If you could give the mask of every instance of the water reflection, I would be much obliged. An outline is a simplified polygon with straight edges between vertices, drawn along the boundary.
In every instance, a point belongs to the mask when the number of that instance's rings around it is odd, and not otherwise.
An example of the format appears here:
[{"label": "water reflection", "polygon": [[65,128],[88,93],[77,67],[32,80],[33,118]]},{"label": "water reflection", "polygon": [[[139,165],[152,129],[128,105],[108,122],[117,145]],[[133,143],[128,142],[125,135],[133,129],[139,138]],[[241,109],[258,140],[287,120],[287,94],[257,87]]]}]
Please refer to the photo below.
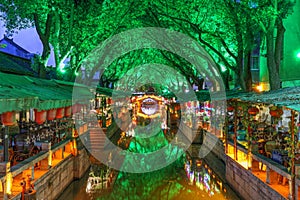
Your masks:
[{"label": "water reflection", "polygon": [[222,197],[223,195],[226,199],[226,193],[227,191],[225,187],[223,187],[223,183],[217,176],[208,166],[208,165],[201,160],[196,160],[194,166],[191,160],[185,163],[185,168],[186,176],[188,177],[189,183],[190,185],[194,185],[198,189],[207,193],[209,197],[211,197],[215,195]]},{"label": "water reflection", "polygon": [[[163,199],[205,199],[214,199],[218,200],[227,199],[238,199],[227,185],[223,184],[221,180],[209,167],[203,160],[185,160],[184,165],[180,162],[175,163],[163,169],[152,172],[141,174],[128,173],[120,172],[116,175],[116,179],[113,186],[107,189],[106,185],[97,188],[99,189],[86,191],[88,184],[88,179],[91,174],[87,174],[83,179],[74,183],[70,186],[59,200],[66,199],[98,199],[126,200]],[[99,171],[93,175],[101,174]],[[95,172],[95,165],[93,170]]]}]

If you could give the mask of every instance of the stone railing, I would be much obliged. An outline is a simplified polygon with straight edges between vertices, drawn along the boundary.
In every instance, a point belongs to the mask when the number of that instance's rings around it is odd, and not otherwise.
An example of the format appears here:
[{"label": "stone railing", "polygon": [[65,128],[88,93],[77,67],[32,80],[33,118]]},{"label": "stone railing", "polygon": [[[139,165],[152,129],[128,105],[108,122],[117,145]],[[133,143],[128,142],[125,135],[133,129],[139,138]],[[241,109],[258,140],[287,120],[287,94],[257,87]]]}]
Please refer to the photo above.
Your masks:
[{"label": "stone railing", "polygon": [[[55,199],[70,183],[73,179],[81,177],[88,168],[89,158],[85,149],[81,148],[79,149],[77,144],[80,143],[78,136],[77,138],[68,138],[57,143],[52,146],[50,142],[42,144],[43,150],[35,155],[30,157],[15,165],[10,168],[10,163],[0,163],[0,169],[2,173],[2,177],[0,178],[3,190],[0,193],[0,199],[20,199],[22,194],[22,186],[21,184],[22,180],[28,180],[26,190],[29,191],[29,182],[34,184],[36,193],[34,198],[41,199]],[[79,136],[84,134],[89,131],[86,123],[79,126]],[[50,181],[58,178],[55,177],[60,177],[58,181]],[[73,171],[73,176],[67,176]],[[84,160],[84,162],[76,162],[79,160]],[[24,193],[28,196],[29,193]],[[45,197],[49,196],[49,198]]]},{"label": "stone railing", "polygon": [[288,198],[283,196],[273,189],[267,184],[254,175],[250,170],[247,170],[242,166],[238,163],[234,161],[231,157],[227,156],[226,157],[226,179],[236,192],[240,194],[244,199],[251,200],[265,199],[274,200],[274,199],[279,200],[284,200]]}]

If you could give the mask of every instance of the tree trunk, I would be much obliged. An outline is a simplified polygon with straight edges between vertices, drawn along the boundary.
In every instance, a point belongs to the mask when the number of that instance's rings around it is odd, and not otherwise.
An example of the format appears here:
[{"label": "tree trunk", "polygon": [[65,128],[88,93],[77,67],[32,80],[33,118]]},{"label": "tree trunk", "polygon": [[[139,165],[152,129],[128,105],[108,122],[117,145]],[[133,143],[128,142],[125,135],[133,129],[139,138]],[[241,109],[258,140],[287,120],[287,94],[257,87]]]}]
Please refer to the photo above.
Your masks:
[{"label": "tree trunk", "polygon": [[275,90],[280,88],[280,83],[279,70],[277,70],[276,62],[275,58],[274,49],[274,45],[273,30],[275,29],[271,29],[271,31],[268,31],[266,35],[267,53],[267,65],[269,74],[269,78],[270,90]]},{"label": "tree trunk", "polygon": [[45,68],[49,59],[51,51],[51,50],[49,42],[50,35],[50,31],[52,24],[52,14],[50,13],[47,14],[46,26],[43,32],[40,26],[39,18],[37,14],[34,14],[34,20],[35,28],[40,39],[42,43],[43,49],[41,57],[38,71],[39,77],[43,77],[43,79],[46,75],[46,71]]},{"label": "tree trunk", "polygon": [[224,71],[226,72],[221,73],[223,79],[224,85],[226,90],[229,90],[230,89],[229,80],[230,77],[229,70]]},{"label": "tree trunk", "polygon": [[53,32],[53,46],[55,62],[55,65],[57,73],[60,73],[60,68],[61,58],[60,53],[61,55],[59,43],[60,26],[60,20],[61,20],[58,12],[56,12],[55,15],[54,34]]},{"label": "tree trunk", "polygon": [[240,86],[243,91],[247,90],[246,89],[246,85],[244,79],[243,73],[244,69],[242,68],[244,68],[243,63],[243,50],[239,50],[238,55],[236,60],[237,70],[236,72],[235,70],[236,76],[236,81],[235,85],[236,85]]},{"label": "tree trunk", "polygon": [[279,87],[281,86],[280,83],[280,73],[281,61],[283,58],[284,39],[284,37],[285,29],[283,25],[282,19],[278,19],[277,28],[277,32],[275,46],[275,55],[276,71],[278,74]]},{"label": "tree trunk", "polygon": [[251,66],[251,50],[249,50],[246,52],[246,56],[244,60],[245,60],[244,65],[244,71],[243,69],[244,74],[243,75],[244,77],[245,91],[249,92],[252,91],[252,83]]}]

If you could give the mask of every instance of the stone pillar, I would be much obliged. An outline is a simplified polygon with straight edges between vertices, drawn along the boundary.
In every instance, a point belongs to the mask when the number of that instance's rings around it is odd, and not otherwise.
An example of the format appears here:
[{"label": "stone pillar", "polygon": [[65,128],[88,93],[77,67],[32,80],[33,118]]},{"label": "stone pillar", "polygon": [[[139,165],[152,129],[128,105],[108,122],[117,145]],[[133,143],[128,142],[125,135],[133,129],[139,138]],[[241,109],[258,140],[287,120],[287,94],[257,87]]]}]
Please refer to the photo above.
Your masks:
[{"label": "stone pillar", "polygon": [[5,200],[10,198],[9,197],[8,195],[11,195],[12,191],[12,187],[13,179],[12,174],[10,170],[10,162],[7,162],[6,164],[5,181],[3,185],[4,187],[4,198]]},{"label": "stone pillar", "polygon": [[75,138],[74,138],[72,143],[73,147],[73,151],[72,152],[73,156],[77,156],[78,155],[77,142]]},{"label": "stone pillar", "polygon": [[274,184],[272,183],[276,182],[277,178],[277,174],[276,172],[272,170],[267,166],[266,173],[267,177],[266,175],[266,183],[269,184]]},{"label": "stone pillar", "polygon": [[34,179],[34,166],[32,166],[31,169],[31,177],[33,181]]},{"label": "stone pillar", "polygon": [[52,164],[52,156],[51,143],[49,143],[48,146],[48,150],[49,154],[47,158],[44,158],[44,159],[40,161],[40,169],[43,170],[48,170],[50,166],[51,168]]},{"label": "stone pillar", "polygon": [[289,192],[288,199],[292,199],[292,195],[293,191],[292,187],[293,183],[292,185],[292,180],[289,180]]},{"label": "stone pillar", "polygon": [[63,159],[64,157],[63,152],[63,148],[59,148],[55,153],[55,158],[59,159]]},{"label": "stone pillar", "polygon": [[256,160],[252,159],[251,170],[252,172],[257,171],[259,171],[259,162]]},{"label": "stone pillar", "polygon": [[70,141],[65,147],[65,152],[70,153],[72,153],[72,142]]},{"label": "stone pillar", "polygon": [[40,169],[43,170],[48,170],[49,168],[48,162],[48,158],[46,158],[40,161]]},{"label": "stone pillar", "polygon": [[248,152],[247,157],[247,163],[248,169],[252,169],[252,153],[250,152]]},{"label": "stone pillar", "polygon": [[297,184],[295,187],[295,197],[298,197],[298,193],[299,187]]},{"label": "stone pillar", "polygon": [[269,184],[270,184],[270,169],[267,165],[266,174],[266,183]]}]

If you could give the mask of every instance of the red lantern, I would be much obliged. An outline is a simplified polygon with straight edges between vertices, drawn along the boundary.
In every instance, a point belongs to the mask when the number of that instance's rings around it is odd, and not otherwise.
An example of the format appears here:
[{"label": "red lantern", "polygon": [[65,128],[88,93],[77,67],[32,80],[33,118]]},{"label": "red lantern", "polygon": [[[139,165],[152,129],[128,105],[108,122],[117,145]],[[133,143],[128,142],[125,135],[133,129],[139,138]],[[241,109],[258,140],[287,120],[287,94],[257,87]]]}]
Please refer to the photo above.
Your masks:
[{"label": "red lantern", "polygon": [[47,115],[47,111],[43,110],[41,111],[37,111],[37,109],[33,110],[35,111],[35,120],[37,124],[42,124],[46,121]]},{"label": "red lantern", "polygon": [[229,106],[228,108],[227,106],[227,111],[231,112],[232,110],[233,112],[234,108],[233,106]]},{"label": "red lantern", "polygon": [[72,114],[73,114],[77,113],[81,111],[81,105],[79,104],[74,104],[72,107]]},{"label": "red lantern", "polygon": [[251,115],[256,115],[259,111],[259,109],[255,107],[252,107],[248,109],[248,113]]},{"label": "red lantern", "polygon": [[71,116],[72,113],[71,110],[72,107],[70,106],[66,107],[65,108],[65,116],[67,117]]},{"label": "red lantern", "polygon": [[269,112],[272,117],[274,117],[278,118],[282,116],[283,112],[283,110],[281,109],[278,109],[274,110],[270,110]]},{"label": "red lantern", "polygon": [[65,108],[59,108],[57,109],[56,118],[58,119],[63,118],[65,114]]},{"label": "red lantern", "polygon": [[74,114],[78,112],[77,104],[73,104],[75,105],[72,105],[72,114]]},{"label": "red lantern", "polygon": [[187,102],[187,107],[190,108],[191,106],[191,102],[189,102],[191,101]]},{"label": "red lantern", "polygon": [[57,109],[49,109],[51,110],[47,110],[47,120],[54,120],[56,117]]},{"label": "red lantern", "polygon": [[16,121],[15,118],[15,112],[4,112],[6,113],[2,113],[1,116],[2,124],[7,126],[14,125]]},{"label": "red lantern", "polygon": [[180,104],[178,103],[176,103],[174,109],[177,111],[181,109]]}]

